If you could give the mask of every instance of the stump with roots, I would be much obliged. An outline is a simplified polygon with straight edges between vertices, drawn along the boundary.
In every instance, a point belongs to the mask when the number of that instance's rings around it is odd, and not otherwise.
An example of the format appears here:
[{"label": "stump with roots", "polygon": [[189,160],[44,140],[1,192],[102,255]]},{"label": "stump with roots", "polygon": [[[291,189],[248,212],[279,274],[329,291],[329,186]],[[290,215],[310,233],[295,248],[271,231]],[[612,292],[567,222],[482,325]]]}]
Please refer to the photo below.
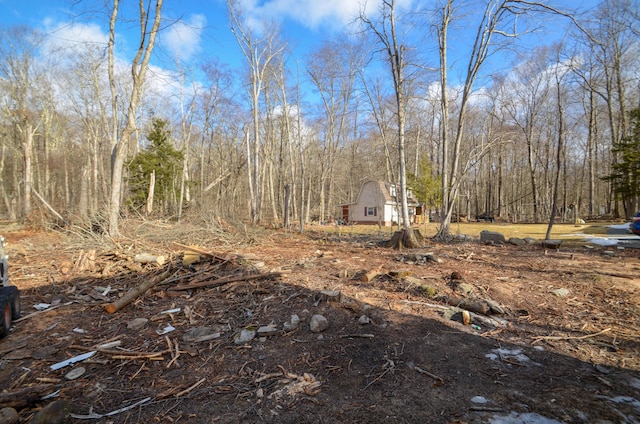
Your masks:
[{"label": "stump with roots", "polygon": [[421,247],[424,239],[419,230],[411,228],[404,228],[394,233],[391,239],[388,243],[388,247],[398,250],[401,250],[405,248],[414,248]]}]

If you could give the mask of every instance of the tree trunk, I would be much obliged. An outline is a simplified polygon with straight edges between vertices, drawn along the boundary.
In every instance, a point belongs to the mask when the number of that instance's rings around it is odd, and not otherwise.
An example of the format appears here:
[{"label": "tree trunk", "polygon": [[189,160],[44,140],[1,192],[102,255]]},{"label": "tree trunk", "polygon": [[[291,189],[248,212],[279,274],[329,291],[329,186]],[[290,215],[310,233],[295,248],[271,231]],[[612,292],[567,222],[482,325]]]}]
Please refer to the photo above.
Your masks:
[{"label": "tree trunk", "polygon": [[395,232],[389,242],[387,242],[387,246],[396,250],[402,250],[405,248],[414,248],[421,247],[424,241],[424,238],[418,229],[408,228],[403,228]]}]

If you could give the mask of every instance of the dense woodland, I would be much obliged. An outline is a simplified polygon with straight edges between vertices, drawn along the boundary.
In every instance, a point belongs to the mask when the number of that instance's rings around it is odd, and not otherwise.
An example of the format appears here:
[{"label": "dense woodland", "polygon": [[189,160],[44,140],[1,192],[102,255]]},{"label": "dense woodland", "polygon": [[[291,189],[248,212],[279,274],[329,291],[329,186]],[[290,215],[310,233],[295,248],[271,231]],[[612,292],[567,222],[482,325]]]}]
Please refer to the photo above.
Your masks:
[{"label": "dense woodland", "polygon": [[[259,29],[248,26],[239,3],[228,1],[229,28],[238,44],[227,48],[241,51],[245,62],[238,70],[222,62],[214,48],[202,54],[198,63],[190,67],[161,55],[156,40],[171,23],[163,20],[161,0],[140,3],[140,15],[128,16],[111,3],[98,13],[76,15],[76,24],[89,16],[105,30],[104,42],[54,44],[54,35],[36,27],[5,27],[0,29],[0,211],[2,219],[99,224],[115,235],[122,216],[141,216],[173,220],[199,219],[212,226],[227,221],[295,226],[312,222],[330,222],[341,215],[339,205],[353,201],[364,179],[375,178],[401,184],[404,177],[426,207],[447,221],[461,215],[490,214],[498,219],[544,223],[553,214],[564,220],[599,216],[628,217],[640,208],[637,191],[624,194],[610,177],[627,156],[620,147],[633,136],[640,86],[639,4],[634,0],[605,0],[592,10],[567,10],[566,2],[506,0],[420,2],[412,10],[401,9],[391,0],[382,1],[376,13],[362,14],[341,34],[327,39],[302,57],[295,57],[281,25],[265,22]],[[118,29],[121,24],[139,25],[139,50],[123,60]]]}]

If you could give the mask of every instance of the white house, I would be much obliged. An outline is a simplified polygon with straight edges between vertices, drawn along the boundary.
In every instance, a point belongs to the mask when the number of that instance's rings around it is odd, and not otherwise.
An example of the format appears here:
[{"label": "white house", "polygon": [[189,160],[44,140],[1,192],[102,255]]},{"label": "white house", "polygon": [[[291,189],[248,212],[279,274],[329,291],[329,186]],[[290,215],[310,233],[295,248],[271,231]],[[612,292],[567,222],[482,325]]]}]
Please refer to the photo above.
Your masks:
[{"label": "white house", "polygon": [[[386,226],[397,225],[400,221],[401,210],[400,199],[396,196],[399,189],[399,185],[381,181],[373,180],[366,180],[361,186],[356,201],[351,203],[340,205],[342,209],[342,218],[345,222],[353,224],[366,224]],[[416,209],[419,205],[411,190],[407,190],[407,200],[409,208],[409,215],[412,222],[415,220]]]}]

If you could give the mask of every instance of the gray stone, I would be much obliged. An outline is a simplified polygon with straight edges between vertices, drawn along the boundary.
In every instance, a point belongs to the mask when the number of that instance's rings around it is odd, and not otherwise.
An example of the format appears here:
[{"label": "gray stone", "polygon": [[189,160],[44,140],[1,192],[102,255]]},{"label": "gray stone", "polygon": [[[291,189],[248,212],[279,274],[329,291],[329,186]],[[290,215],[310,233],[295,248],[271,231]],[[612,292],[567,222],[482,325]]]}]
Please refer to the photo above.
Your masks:
[{"label": "gray stone", "polygon": [[527,237],[523,240],[528,244],[534,244],[538,241],[534,238],[530,237]]},{"label": "gray stone", "polygon": [[518,246],[522,246],[528,243],[523,239],[514,237],[510,237],[512,238],[509,238],[508,243]]},{"label": "gray stone", "polygon": [[236,345],[242,345],[247,343],[254,339],[256,336],[256,331],[251,329],[244,329],[238,334],[237,334],[234,341]]},{"label": "gray stone", "polygon": [[14,408],[6,407],[1,409],[0,410],[0,424],[17,424],[19,421],[19,416],[17,412]]},{"label": "gray stone", "polygon": [[266,326],[262,326],[257,330],[258,336],[264,337],[262,336],[269,336],[274,335],[278,333],[276,326],[272,325],[268,325]]},{"label": "gray stone", "polygon": [[569,290],[565,288],[558,288],[560,289],[551,290],[551,294],[552,293],[560,297],[564,297],[568,295],[569,294]]},{"label": "gray stone", "polygon": [[195,327],[186,331],[183,336],[183,341],[190,342],[210,340],[214,338],[220,337],[221,333],[220,327]]},{"label": "gray stone", "polygon": [[86,371],[85,367],[80,366],[80,367],[75,368],[70,371],[66,374],[65,373],[65,378],[68,380],[74,380],[82,376]]},{"label": "gray stone", "polygon": [[71,405],[66,400],[57,400],[52,402],[36,413],[30,422],[32,424],[62,424],[72,411]]},{"label": "gray stone", "polygon": [[371,323],[371,319],[366,315],[361,315],[358,321],[358,323],[361,325],[366,325]]},{"label": "gray stone", "polygon": [[141,329],[147,324],[149,320],[146,318],[135,318],[127,323],[127,328],[132,330],[137,331]]},{"label": "gray stone", "polygon": [[328,320],[323,316],[318,314],[312,316],[310,323],[310,330],[315,333],[318,333],[323,331],[327,329],[329,326]]},{"label": "gray stone", "polygon": [[505,243],[506,241],[504,235],[498,232],[484,230],[480,232],[480,238],[482,242],[489,243]]},{"label": "gray stone", "polygon": [[285,331],[292,331],[297,329],[301,320],[297,314],[292,314],[289,322],[284,323],[284,327]]},{"label": "gray stone", "polygon": [[542,242],[542,246],[546,248],[555,249],[559,249],[562,243],[562,240],[543,240]]}]

